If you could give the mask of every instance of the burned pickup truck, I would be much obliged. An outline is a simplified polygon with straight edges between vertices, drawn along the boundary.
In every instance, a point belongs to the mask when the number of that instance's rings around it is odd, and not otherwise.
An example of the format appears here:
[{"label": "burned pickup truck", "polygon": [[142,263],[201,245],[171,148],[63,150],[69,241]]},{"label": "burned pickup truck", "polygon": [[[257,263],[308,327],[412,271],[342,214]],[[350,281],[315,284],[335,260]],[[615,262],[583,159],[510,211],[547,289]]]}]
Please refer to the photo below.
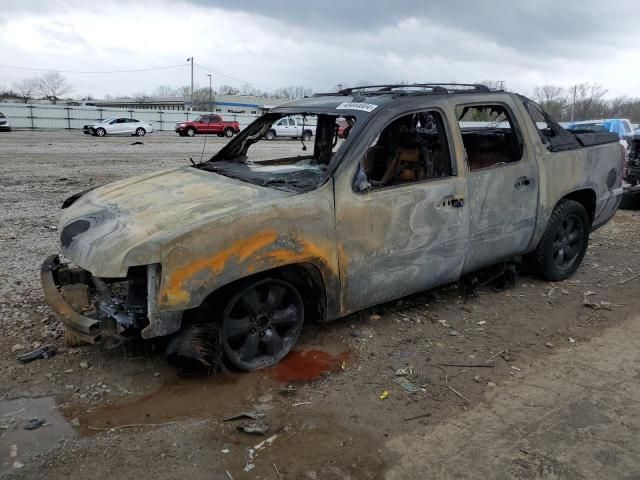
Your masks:
[{"label": "burned pickup truck", "polygon": [[[554,282],[574,274],[585,254],[590,232],[608,222],[620,204],[623,158],[616,134],[571,134],[550,118],[537,104],[518,94],[491,91],[482,85],[421,84],[362,87],[314,96],[279,106],[252,123],[208,161],[116,182],[73,196],[64,203],[60,227],[62,256],[52,255],[42,265],[42,281],[47,301],[64,324],[71,340],[93,342],[180,335],[197,325],[217,326],[226,362],[245,371],[277,363],[293,348],[307,319],[332,320],[370,306],[459,280],[464,275],[520,255],[543,277]],[[275,122],[294,115],[318,125],[312,142],[283,142],[296,149],[290,154],[259,146]],[[347,122],[339,139],[337,118]]]}]

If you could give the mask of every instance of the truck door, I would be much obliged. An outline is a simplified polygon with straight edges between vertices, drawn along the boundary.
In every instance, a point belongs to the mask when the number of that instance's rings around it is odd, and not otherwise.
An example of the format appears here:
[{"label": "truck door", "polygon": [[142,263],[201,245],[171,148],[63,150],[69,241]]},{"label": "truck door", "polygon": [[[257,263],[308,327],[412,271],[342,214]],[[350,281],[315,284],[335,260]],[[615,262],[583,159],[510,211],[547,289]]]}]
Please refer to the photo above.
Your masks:
[{"label": "truck door", "polygon": [[341,303],[343,314],[427,289],[436,285],[456,280],[460,274],[467,249],[469,221],[468,210],[465,204],[466,178],[458,178],[453,146],[444,111],[431,108],[393,118],[388,116],[376,121],[362,134],[356,159],[342,166],[335,185],[337,235],[340,254]]},{"label": "truck door", "polygon": [[538,204],[538,169],[530,143],[526,141],[509,105],[500,103],[458,105],[455,110],[466,155],[466,162],[468,170],[468,204],[470,215],[470,229],[469,248],[464,268],[464,273],[476,270],[525,252],[534,234]]},{"label": "truck door", "polygon": [[211,121],[210,126],[210,133],[217,134],[222,134],[224,130],[224,126],[223,122],[222,117],[221,117],[217,115],[211,115],[210,117]]},{"label": "truck door", "polygon": [[276,123],[275,127],[276,135],[280,137],[287,137],[294,136],[291,132],[295,127],[290,126],[291,124],[295,125],[295,121],[289,117],[285,117]]}]

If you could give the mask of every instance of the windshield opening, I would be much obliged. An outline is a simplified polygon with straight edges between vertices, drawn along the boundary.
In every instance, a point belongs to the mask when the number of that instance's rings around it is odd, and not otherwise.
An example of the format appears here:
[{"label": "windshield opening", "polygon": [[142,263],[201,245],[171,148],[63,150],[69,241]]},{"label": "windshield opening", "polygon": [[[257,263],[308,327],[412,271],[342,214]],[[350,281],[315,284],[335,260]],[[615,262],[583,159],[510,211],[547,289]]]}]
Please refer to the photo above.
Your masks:
[{"label": "windshield opening", "polygon": [[343,145],[355,123],[355,117],[346,117],[340,114],[320,114],[305,112],[287,114],[275,113],[266,114],[255,122],[206,163],[196,167],[260,185],[290,191],[300,191],[315,188],[325,180],[331,163]]}]

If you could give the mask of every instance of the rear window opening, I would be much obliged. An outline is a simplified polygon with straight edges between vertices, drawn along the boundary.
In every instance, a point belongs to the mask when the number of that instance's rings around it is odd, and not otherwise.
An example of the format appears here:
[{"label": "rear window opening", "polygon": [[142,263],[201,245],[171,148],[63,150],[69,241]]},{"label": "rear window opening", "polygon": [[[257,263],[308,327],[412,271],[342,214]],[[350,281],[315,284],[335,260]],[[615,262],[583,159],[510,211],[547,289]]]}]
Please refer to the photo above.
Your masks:
[{"label": "rear window opening", "polygon": [[[355,117],[345,117],[341,115],[321,114],[301,112],[288,114],[268,114],[255,121],[216,155],[207,162],[196,167],[259,185],[290,191],[300,191],[314,188],[323,183],[327,176],[329,167],[348,136],[351,129],[355,124]],[[259,143],[259,148],[253,147]]]},{"label": "rear window opening", "polygon": [[503,105],[468,105],[456,107],[456,116],[458,120],[469,167],[471,171],[503,165],[521,160],[523,153],[523,144],[521,135],[514,122],[508,110]]}]

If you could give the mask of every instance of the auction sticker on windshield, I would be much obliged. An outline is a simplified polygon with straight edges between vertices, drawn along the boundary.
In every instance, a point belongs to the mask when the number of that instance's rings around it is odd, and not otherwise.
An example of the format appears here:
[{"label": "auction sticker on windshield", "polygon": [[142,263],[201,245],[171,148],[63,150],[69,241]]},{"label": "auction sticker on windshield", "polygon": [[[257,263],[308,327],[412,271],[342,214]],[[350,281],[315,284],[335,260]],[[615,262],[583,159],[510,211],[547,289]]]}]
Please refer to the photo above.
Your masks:
[{"label": "auction sticker on windshield", "polygon": [[379,105],[365,103],[351,102],[343,102],[335,108],[339,110],[341,109],[350,110],[358,110],[362,111],[369,112],[373,111]]}]

